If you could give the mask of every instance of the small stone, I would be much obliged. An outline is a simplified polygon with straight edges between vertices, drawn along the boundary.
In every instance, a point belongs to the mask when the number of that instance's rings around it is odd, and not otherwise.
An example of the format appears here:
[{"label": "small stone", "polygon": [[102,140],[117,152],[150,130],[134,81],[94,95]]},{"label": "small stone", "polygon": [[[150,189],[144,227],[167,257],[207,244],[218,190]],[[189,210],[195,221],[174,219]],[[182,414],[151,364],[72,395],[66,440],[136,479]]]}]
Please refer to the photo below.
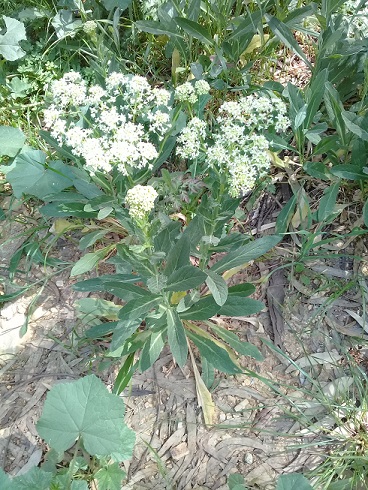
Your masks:
[{"label": "small stone", "polygon": [[249,465],[253,463],[254,459],[252,454],[250,453],[246,453],[244,457],[244,462]]},{"label": "small stone", "polygon": [[221,412],[219,416],[219,418],[220,422],[224,422],[226,420],[226,416],[225,413]]},{"label": "small stone", "polygon": [[55,283],[58,288],[63,288],[64,286],[64,281],[62,280],[57,280],[56,283]]},{"label": "small stone", "polygon": [[249,401],[246,399],[244,399],[244,400],[235,406],[234,409],[236,412],[240,412],[246,409],[249,405]]},{"label": "small stone", "polygon": [[187,445],[184,441],[177,446],[171,449],[170,452],[172,459],[177,460],[178,460],[188,455],[189,454],[189,450]]}]

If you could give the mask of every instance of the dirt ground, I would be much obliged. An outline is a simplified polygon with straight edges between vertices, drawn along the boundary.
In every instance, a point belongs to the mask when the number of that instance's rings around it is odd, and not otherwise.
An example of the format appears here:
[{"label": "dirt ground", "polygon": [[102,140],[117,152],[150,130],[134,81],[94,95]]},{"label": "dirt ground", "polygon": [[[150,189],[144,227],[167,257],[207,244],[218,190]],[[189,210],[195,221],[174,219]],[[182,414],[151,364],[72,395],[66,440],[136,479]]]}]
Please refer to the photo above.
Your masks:
[{"label": "dirt ground", "polygon": [[[302,434],[303,426],[286,412],[291,408],[285,397],[304,398],[299,389],[312,390],[313,386],[292,363],[314,353],[319,384],[326,386],[347,375],[343,354],[354,336],[364,337],[362,329],[346,310],[360,314],[362,301],[357,290],[352,289],[334,299],[332,286],[323,289],[323,284],[344,284],[352,274],[351,269],[319,262],[308,269],[310,281],[307,285],[294,274],[292,280],[287,270],[273,275],[271,280],[259,281],[278,267],[277,254],[282,254],[293,245],[283,243],[269,261],[253,264],[241,273],[241,279],[258,281],[256,298],[266,301],[267,308],[256,317],[232,319],[220,318],[215,319],[240,334],[240,338],[258,346],[265,358],[262,363],[243,357],[242,366],[251,373],[233,377],[219,373],[213,391],[217,423],[212,427],[205,427],[201,410],[198,405],[193,374],[189,363],[182,369],[175,365],[168,350],[164,351],[152,369],[133,377],[133,387],[122,393],[127,407],[126,422],[138,435],[132,461],[125,462],[128,476],[124,489],[226,490],[229,473],[238,472],[244,476],[247,484],[257,488],[272,489],[274,479],[281,473],[311,469],[320,463],[322,457],[313,446],[303,449],[292,447],[302,443],[311,443],[321,437],[320,429]],[[23,244],[22,239],[8,240],[3,237],[18,237],[24,225],[15,222],[2,225],[2,245],[0,249],[2,294],[14,292],[14,284],[35,284],[15,300],[3,304],[0,317],[0,467],[13,475],[17,475],[40,463],[46,448],[35,429],[47,392],[54,383],[76,379],[92,372],[101,377],[108,387],[112,386],[116,367],[105,370],[104,345],[85,342],[83,338],[83,323],[77,316],[75,302],[88,294],[73,291],[69,268],[55,275],[55,269],[35,264],[27,274],[17,273],[12,283],[8,281],[5,269],[14,253]],[[59,240],[52,254],[64,260],[75,260],[80,252],[72,241]],[[20,339],[20,332],[28,316],[29,321],[27,334]],[[310,373],[311,363],[305,362],[304,369]],[[311,425],[318,417],[311,410]]]}]

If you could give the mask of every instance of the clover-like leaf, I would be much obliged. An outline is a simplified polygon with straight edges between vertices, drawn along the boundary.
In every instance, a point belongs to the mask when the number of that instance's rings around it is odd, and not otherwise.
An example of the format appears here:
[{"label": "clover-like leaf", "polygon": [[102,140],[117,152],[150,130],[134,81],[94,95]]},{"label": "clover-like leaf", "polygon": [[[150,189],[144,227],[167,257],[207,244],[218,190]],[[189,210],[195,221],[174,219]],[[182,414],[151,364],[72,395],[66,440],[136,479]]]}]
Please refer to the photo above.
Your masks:
[{"label": "clover-like leaf", "polygon": [[85,449],[92,455],[102,456],[114,453],[127,455],[125,449],[125,439],[128,434],[129,442],[129,452],[131,452],[131,432],[124,424],[124,403],[121,398],[108,392],[103,383],[95,375],[91,375],[74,382],[58,384],[53,387],[48,394],[44,407],[42,415],[37,424],[37,429],[41,437],[53,448],[59,451],[65,451],[74,445],[77,440],[81,438]]},{"label": "clover-like leaf", "polygon": [[13,61],[23,57],[27,53],[20,47],[19,42],[26,39],[26,33],[24,24],[16,19],[5,16],[2,16],[6,26],[6,32],[0,35],[0,53],[6,60]]}]

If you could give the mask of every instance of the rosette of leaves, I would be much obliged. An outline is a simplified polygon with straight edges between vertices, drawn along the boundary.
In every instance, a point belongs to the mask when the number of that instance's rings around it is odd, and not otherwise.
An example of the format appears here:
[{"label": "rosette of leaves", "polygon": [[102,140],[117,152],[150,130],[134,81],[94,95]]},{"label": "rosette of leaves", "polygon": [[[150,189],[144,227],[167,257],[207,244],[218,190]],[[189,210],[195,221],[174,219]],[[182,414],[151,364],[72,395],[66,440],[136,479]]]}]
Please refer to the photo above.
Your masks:
[{"label": "rosette of leaves", "polygon": [[[208,319],[217,315],[229,317],[250,316],[264,309],[263,303],[249,297],[256,289],[251,283],[244,283],[229,287],[227,281],[233,274],[251,261],[260,257],[276,245],[280,236],[266,236],[254,241],[240,233],[224,234],[224,226],[232,217],[239,203],[238,199],[223,196],[221,204],[212,196],[204,195],[192,221],[183,230],[181,221],[174,221],[162,215],[151,222],[149,239],[133,241],[132,234],[116,246],[117,254],[113,261],[119,273],[86,280],[75,284],[74,288],[79,291],[106,291],[125,301],[124,307],[114,305],[108,316],[115,321],[95,325],[86,332],[87,338],[94,339],[111,336],[110,356],[123,358],[123,362],[114,387],[114,392],[119,393],[125,388],[136,368],[145,371],[157,360],[164,346],[168,343],[174,358],[180,366],[184,366],[192,346],[196,347],[201,357],[202,379],[193,362],[197,384],[201,389],[201,396],[209,396],[208,388],[212,385],[215,368],[229,374],[238,374],[243,372],[238,355],[250,356],[260,361],[263,357],[256,347],[240,340],[236,334]],[[104,316],[103,311],[106,306],[99,300],[88,298],[79,302],[93,302],[87,309],[91,311],[100,309],[100,316]],[[214,253],[225,253],[220,260],[210,263]],[[211,415],[207,415],[206,423],[211,423]],[[138,238],[141,230],[135,229],[135,234]]]}]

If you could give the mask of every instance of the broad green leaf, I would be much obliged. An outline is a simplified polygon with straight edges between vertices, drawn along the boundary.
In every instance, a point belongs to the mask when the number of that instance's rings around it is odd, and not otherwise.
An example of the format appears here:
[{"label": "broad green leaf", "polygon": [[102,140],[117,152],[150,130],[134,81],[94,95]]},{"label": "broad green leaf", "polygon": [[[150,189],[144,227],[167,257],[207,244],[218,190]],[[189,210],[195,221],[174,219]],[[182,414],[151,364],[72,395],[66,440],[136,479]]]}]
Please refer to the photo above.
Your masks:
[{"label": "broad green leaf", "polygon": [[226,373],[233,374],[237,374],[243,372],[231,359],[226,349],[222,348],[217,344],[213,341],[201,335],[199,335],[191,331],[187,330],[187,335],[194,343],[198,348],[200,352],[201,356],[203,356],[219,370]]},{"label": "broad green leaf", "polygon": [[97,266],[97,265],[104,257],[108,252],[107,250],[101,250],[101,251],[89,253],[85,254],[82,258],[77,261],[73,267],[70,273],[71,277],[78,275],[83,274],[90,271]]},{"label": "broad green leaf", "polygon": [[276,220],[276,225],[275,227],[276,233],[281,234],[286,233],[290,222],[294,213],[296,204],[296,196],[294,195],[287,203],[283,208],[279,214]]},{"label": "broad green leaf", "polygon": [[154,294],[160,294],[164,290],[167,283],[167,278],[165,275],[161,274],[156,274],[156,275],[150,278],[146,281],[147,286],[150,292]]},{"label": "broad green leaf", "polygon": [[268,14],[265,14],[265,19],[268,24],[270,28],[273,32],[285,45],[302,59],[310,69],[312,69],[312,65],[306,57],[304,53],[295,39],[289,27],[278,19]]},{"label": "broad green leaf", "polygon": [[7,126],[0,126],[0,156],[6,155],[10,157],[14,157],[24,145],[26,138],[23,132],[18,128]]},{"label": "broad green leaf", "polygon": [[110,301],[105,300],[100,298],[81,298],[75,302],[75,307],[76,305],[78,311],[78,315],[83,318],[84,322],[93,325],[92,321],[95,319],[95,324],[101,323],[99,322],[101,321],[96,318],[105,318],[109,320],[116,320],[121,307],[117,305]]},{"label": "broad green leaf", "polygon": [[211,271],[221,273],[238,266],[242,265],[263,255],[275,246],[280,241],[281,237],[277,235],[265,236],[250,243],[228,254],[211,267]]},{"label": "broad green leaf", "polygon": [[173,36],[182,38],[183,36],[180,35],[176,29],[173,29],[167,25],[163,24],[162,22],[156,21],[138,21],[134,24],[138,30],[156,35],[165,35],[169,37]]},{"label": "broad green leaf", "polygon": [[166,286],[164,290],[171,291],[185,291],[196,287],[203,283],[206,279],[206,274],[198,268],[191,265],[186,265],[175,271],[168,277]]},{"label": "broad green leaf", "polygon": [[340,183],[339,181],[334,184],[327,188],[326,188],[320,201],[319,206],[317,212],[317,219],[320,223],[327,219],[327,218],[333,214],[335,208],[336,202],[340,187]]},{"label": "broad green leaf", "polygon": [[368,132],[361,126],[365,125],[366,127],[366,123],[364,122],[362,117],[359,117],[353,113],[348,111],[342,111],[342,117],[345,123],[347,128],[353,133],[363,140],[368,142]]},{"label": "broad green leaf", "polygon": [[309,128],[310,127],[323,99],[325,88],[325,84],[327,79],[328,73],[328,69],[323,70],[318,72],[317,76],[313,78],[311,84],[308,89],[306,95],[307,103],[307,107],[305,123],[304,128]]},{"label": "broad green leaf", "polygon": [[15,166],[11,171],[7,173],[7,178],[12,187],[14,195],[18,198],[22,197],[22,194],[28,194],[43,199],[47,196],[57,193],[68,187],[73,185],[70,167],[59,161],[49,162],[46,167],[46,156],[42,151],[36,150],[30,150],[17,156],[14,161]]},{"label": "broad green leaf", "polygon": [[344,147],[346,143],[346,129],[344,120],[342,116],[344,109],[339,94],[332,84],[328,80],[325,84],[324,100],[326,109],[330,120],[334,123],[341,142]]},{"label": "broad green leaf", "polygon": [[[74,290],[91,292],[96,291],[103,291],[104,285],[106,284],[117,283],[120,287],[124,287],[124,283],[131,284],[136,282],[140,282],[142,280],[140,276],[132,274],[106,274],[108,275],[103,275],[96,278],[86,280],[75,283],[72,287]],[[143,292],[147,292],[141,288]]]},{"label": "broad green leaf", "polygon": [[93,326],[84,333],[85,337],[91,339],[98,339],[103,337],[112,333],[119,322],[115,321],[116,322],[107,322]]},{"label": "broad green leaf", "polygon": [[309,482],[302,474],[293,473],[286,475],[281,475],[278,480],[276,490],[313,490],[313,488]]},{"label": "broad green leaf", "polygon": [[80,480],[73,480],[71,484],[71,490],[89,490],[88,484],[86,481]]},{"label": "broad green leaf", "polygon": [[56,36],[60,39],[69,35],[73,34],[78,28],[82,26],[82,21],[75,18],[72,11],[68,10],[62,9],[52,19],[51,23],[55,30]]},{"label": "broad green leaf", "polygon": [[23,23],[13,18],[8,17],[4,15],[3,17],[6,27],[5,33],[0,34],[0,54],[6,59],[10,61],[14,61],[25,56],[26,52],[23,50],[19,44],[19,42],[26,39],[26,32],[25,27]]},{"label": "broad green leaf", "polygon": [[218,305],[222,306],[226,302],[228,295],[228,287],[226,282],[221,276],[209,270],[205,272],[207,275],[206,284],[212,294],[214,299]]},{"label": "broad green leaf", "polygon": [[220,315],[233,317],[234,316],[250,316],[263,310],[265,306],[262,302],[250,298],[239,296],[230,295],[225,303],[218,312]]},{"label": "broad green leaf", "polygon": [[94,478],[97,482],[98,486],[98,490],[121,490],[122,486],[122,481],[125,477],[126,473],[120,468],[118,463],[113,463],[101,468],[95,473]]},{"label": "broad green leaf", "polygon": [[211,328],[221,339],[225,341],[236,351],[240,354],[245,356],[249,356],[259,361],[263,361],[264,357],[256,346],[248,342],[241,341],[236,334],[226,329],[214,324],[211,324]]},{"label": "broad green leaf", "polygon": [[165,272],[165,275],[169,276],[175,271],[189,264],[190,248],[190,242],[188,234],[182,234],[179,240],[175,244],[170,251],[167,256]]},{"label": "broad green leaf", "polygon": [[[37,467],[32,467],[28,472],[23,475],[14,478],[10,485],[10,489],[14,488],[14,490],[49,490],[53,476],[52,473],[48,473]],[[7,490],[7,487],[1,487],[1,489]]]},{"label": "broad green leaf", "polygon": [[229,475],[227,482],[228,486],[229,486],[229,490],[234,490],[236,486],[243,485],[243,489],[244,487],[245,481],[243,476],[242,475],[238,473],[234,473],[234,474]]},{"label": "broad green leaf", "polygon": [[[77,283],[73,285],[73,289],[79,291],[105,291],[110,293],[127,302],[136,299],[147,296],[151,294],[146,290],[141,287],[134,285],[130,283],[126,283],[119,281],[117,277],[116,280],[98,280],[101,278],[96,278]],[[137,281],[137,275],[133,281]]]},{"label": "broad green leaf", "polygon": [[119,8],[122,12],[130,6],[132,2],[132,0],[103,0],[102,2],[106,10],[112,10],[116,8]]},{"label": "broad green leaf", "polygon": [[89,247],[96,243],[99,239],[105,236],[108,232],[108,230],[98,230],[90,233],[89,233],[81,238],[79,244],[79,248],[80,250],[84,250]]},{"label": "broad green leaf", "polygon": [[131,457],[131,447],[127,448],[125,435],[133,436],[132,432],[124,426],[124,403],[121,398],[110,393],[102,382],[95,375],[89,375],[77,381],[62,383],[53,386],[47,396],[41,416],[37,424],[37,430],[40,436],[53,448],[59,451],[65,451],[72,447],[78,439],[82,439],[84,447],[89,454],[97,456],[106,456],[115,453],[126,453],[126,459]]},{"label": "broad green leaf", "polygon": [[245,297],[249,296],[254,293],[256,288],[253,284],[249,283],[241,283],[236,285],[228,288],[228,292],[229,296],[236,296]]},{"label": "broad green leaf", "polygon": [[7,489],[12,490],[12,484],[11,480],[8,475],[4,472],[2,468],[0,468],[0,488],[3,489]]},{"label": "broad green leaf", "polygon": [[158,358],[165,344],[164,334],[163,330],[158,332],[153,332],[149,338],[145,343],[140,355],[139,366],[142,372],[150,368]]},{"label": "broad green leaf", "polygon": [[368,179],[368,174],[364,173],[361,167],[350,164],[342,164],[340,165],[336,165],[330,169],[331,174],[344,179],[351,180],[364,180]]},{"label": "broad green leaf", "polygon": [[120,321],[114,329],[110,347],[110,351],[114,352],[123,347],[126,340],[127,340],[136,332],[140,325],[140,320],[136,321],[126,322]]},{"label": "broad green leaf", "polygon": [[155,274],[152,266],[148,260],[140,257],[126,246],[127,245],[119,244],[116,246],[117,252],[119,257],[130,264],[133,270],[144,277],[150,277]]},{"label": "broad green leaf", "polygon": [[182,28],[186,33],[202,42],[207,45],[214,46],[216,45],[212,37],[206,28],[194,21],[187,19],[183,17],[177,17],[174,19],[178,26]]},{"label": "broad green leaf", "polygon": [[209,296],[202,298],[196,303],[192,307],[185,311],[180,313],[180,318],[184,319],[193,320],[206,320],[210,318],[215,315],[219,311],[221,307],[217,304],[212,296]]},{"label": "broad green leaf", "polygon": [[160,302],[161,298],[154,295],[150,294],[141,298],[128,302],[125,306],[120,309],[119,316],[120,319],[129,323],[139,318],[143,319],[150,311],[158,306]]},{"label": "broad green leaf", "polygon": [[167,324],[168,342],[174,358],[181,368],[184,366],[187,360],[188,352],[188,348],[186,336],[184,327],[180,318],[176,310],[172,308],[167,308]]},{"label": "broad green leaf", "polygon": [[306,173],[307,173],[311,176],[317,179],[328,181],[330,180],[329,170],[326,166],[326,165],[321,162],[315,162],[306,162],[303,167]]},{"label": "broad green leaf", "polygon": [[201,360],[202,370],[201,376],[203,380],[203,381],[208,389],[211,389],[215,380],[215,370],[213,364],[210,363],[207,359],[203,357]]}]

